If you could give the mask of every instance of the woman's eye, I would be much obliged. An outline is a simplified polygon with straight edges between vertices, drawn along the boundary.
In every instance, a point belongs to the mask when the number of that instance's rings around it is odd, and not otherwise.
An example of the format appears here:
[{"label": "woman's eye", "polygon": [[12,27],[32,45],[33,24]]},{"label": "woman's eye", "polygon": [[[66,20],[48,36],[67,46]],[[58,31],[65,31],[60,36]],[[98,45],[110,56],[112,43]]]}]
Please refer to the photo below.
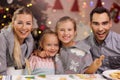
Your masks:
[{"label": "woman's eye", "polygon": [[17,24],[22,24],[22,22],[18,22]]}]

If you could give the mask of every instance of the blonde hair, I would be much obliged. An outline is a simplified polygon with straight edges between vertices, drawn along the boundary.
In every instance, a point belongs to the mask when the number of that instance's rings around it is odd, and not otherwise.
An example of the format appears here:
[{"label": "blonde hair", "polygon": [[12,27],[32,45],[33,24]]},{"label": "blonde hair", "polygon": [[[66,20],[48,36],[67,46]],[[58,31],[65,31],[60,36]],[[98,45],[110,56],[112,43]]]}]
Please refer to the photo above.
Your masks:
[{"label": "blonde hair", "polygon": [[[21,50],[20,43],[17,36],[15,32],[14,33],[14,45],[13,54],[14,62],[17,67],[18,68],[22,68],[21,55]],[[18,9],[14,12],[14,16],[12,17],[12,21],[13,23],[16,19],[16,16],[20,14],[30,14],[33,18],[32,13],[29,9],[25,7],[22,7]],[[13,29],[13,26],[12,27]],[[14,32],[14,29],[13,30]]]},{"label": "blonde hair", "polygon": [[43,49],[43,44],[45,40],[45,37],[47,34],[54,35],[57,37],[58,41],[59,41],[58,37],[56,33],[56,32],[53,31],[49,29],[45,29],[47,30],[44,30],[40,38],[39,42],[39,46],[42,51]]}]

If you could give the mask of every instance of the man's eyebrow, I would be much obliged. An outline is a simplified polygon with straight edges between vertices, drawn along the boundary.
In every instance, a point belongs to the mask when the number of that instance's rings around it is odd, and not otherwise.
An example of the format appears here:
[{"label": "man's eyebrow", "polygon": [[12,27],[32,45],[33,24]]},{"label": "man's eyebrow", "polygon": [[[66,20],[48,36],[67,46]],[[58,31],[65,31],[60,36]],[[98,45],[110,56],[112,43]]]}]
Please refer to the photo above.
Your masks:
[{"label": "man's eyebrow", "polygon": [[108,23],[110,21],[104,21],[101,23]]},{"label": "man's eyebrow", "polygon": [[92,23],[98,23],[100,22],[92,21]]}]

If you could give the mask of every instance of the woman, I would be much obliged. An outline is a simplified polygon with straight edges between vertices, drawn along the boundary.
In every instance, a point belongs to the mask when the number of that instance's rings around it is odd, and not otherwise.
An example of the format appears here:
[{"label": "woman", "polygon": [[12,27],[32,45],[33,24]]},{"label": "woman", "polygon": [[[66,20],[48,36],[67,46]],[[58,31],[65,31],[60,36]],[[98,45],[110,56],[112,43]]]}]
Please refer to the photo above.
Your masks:
[{"label": "woman", "polygon": [[33,18],[32,13],[28,8],[22,7],[20,8],[14,12],[13,19],[12,17],[12,22],[8,27],[1,30],[0,37],[1,44],[0,45],[0,74],[2,75],[6,75],[6,74],[8,75],[21,74],[23,68],[24,70],[25,64],[25,58],[28,58],[32,52],[33,48],[33,39],[31,33],[32,28],[33,24]]}]

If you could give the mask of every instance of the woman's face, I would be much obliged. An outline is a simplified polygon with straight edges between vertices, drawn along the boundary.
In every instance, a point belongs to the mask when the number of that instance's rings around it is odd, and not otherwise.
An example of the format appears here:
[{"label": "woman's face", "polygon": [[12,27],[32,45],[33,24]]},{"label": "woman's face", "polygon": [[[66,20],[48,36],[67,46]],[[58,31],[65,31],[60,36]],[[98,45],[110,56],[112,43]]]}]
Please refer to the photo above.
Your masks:
[{"label": "woman's face", "polygon": [[18,38],[24,40],[30,33],[32,29],[33,22],[32,17],[30,14],[20,14],[16,15],[16,17],[14,21],[13,22],[13,27],[16,34]]}]

